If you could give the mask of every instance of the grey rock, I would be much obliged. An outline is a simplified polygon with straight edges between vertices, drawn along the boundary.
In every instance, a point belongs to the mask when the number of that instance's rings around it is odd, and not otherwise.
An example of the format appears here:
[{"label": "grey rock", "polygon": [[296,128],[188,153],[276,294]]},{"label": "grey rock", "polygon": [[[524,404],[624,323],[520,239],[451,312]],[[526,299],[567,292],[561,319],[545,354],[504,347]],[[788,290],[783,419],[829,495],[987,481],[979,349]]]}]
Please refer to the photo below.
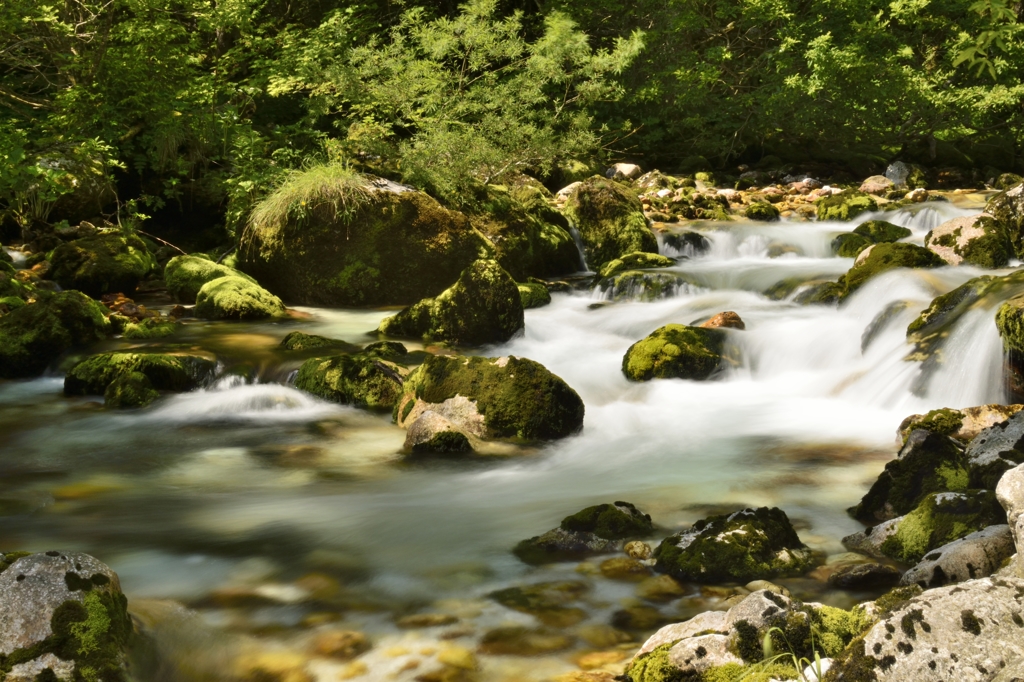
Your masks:
[{"label": "grey rock", "polygon": [[763,629],[768,626],[769,620],[773,619],[792,610],[793,602],[789,597],[766,590],[751,593],[738,604],[729,609],[726,622],[730,628],[740,621],[745,621],[759,630]]},{"label": "grey rock", "polygon": [[574,560],[598,554],[614,552],[618,546],[617,542],[601,538],[593,533],[588,532],[568,531],[561,528],[555,528],[541,535],[524,540],[515,547],[514,554],[527,564],[541,564],[557,561]]},{"label": "grey rock", "polygon": [[991,489],[1007,471],[1016,467],[1024,461],[1024,412],[1018,412],[1009,418],[979,432],[966,448],[966,455],[968,459],[972,486]]},{"label": "grey rock", "polygon": [[698,675],[711,669],[729,664],[742,664],[743,660],[730,651],[732,641],[730,636],[718,634],[706,634],[700,636],[688,638],[680,641],[669,650],[668,659],[680,672],[683,680],[686,675]]},{"label": "grey rock", "polygon": [[1014,563],[1014,571],[1017,577],[1024,577],[1024,560],[1022,560],[1022,549],[1024,549],[1024,465],[1019,465],[1003,474],[996,488],[996,497],[1007,513],[1008,520],[1017,554]]},{"label": "grey rock", "polygon": [[637,655],[643,654],[665,644],[693,637],[699,633],[712,631],[721,634],[726,634],[730,628],[726,611],[708,611],[699,614],[686,621],[665,626],[660,629],[646,641],[639,651]]},{"label": "grey rock", "polygon": [[4,679],[4,682],[35,682],[48,668],[60,682],[70,682],[74,678],[75,662],[62,660],[52,653],[46,653],[29,661],[14,665]]},{"label": "grey rock", "polygon": [[984,578],[929,590],[905,603],[872,627],[861,640],[854,641],[833,663],[827,680],[876,680],[880,682],[919,682],[923,680],[955,680],[959,682],[988,682],[996,678],[1002,668],[1024,657],[1024,581],[1016,579]]},{"label": "grey rock", "polygon": [[900,571],[892,566],[875,563],[861,563],[844,566],[828,577],[828,583],[836,588],[851,590],[857,590],[892,587],[900,581],[901,575]]},{"label": "grey rock", "polygon": [[945,545],[927,554],[922,561],[905,573],[900,581],[904,585],[917,584],[924,588],[937,587],[992,575],[1014,551],[1014,545],[1010,527],[1004,524],[988,527]]},{"label": "grey rock", "polygon": [[880,549],[885,540],[894,534],[905,517],[901,516],[881,523],[877,525],[843,538],[842,543],[847,549],[877,558],[886,558]]}]

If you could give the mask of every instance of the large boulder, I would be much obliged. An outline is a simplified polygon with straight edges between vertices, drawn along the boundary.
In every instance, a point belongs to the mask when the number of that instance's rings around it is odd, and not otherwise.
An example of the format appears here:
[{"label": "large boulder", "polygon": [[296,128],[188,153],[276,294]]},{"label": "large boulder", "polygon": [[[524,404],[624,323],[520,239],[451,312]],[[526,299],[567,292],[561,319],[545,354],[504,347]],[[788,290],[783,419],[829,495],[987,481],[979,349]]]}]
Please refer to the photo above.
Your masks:
[{"label": "large boulder", "polygon": [[932,251],[950,265],[959,265],[965,263],[987,268],[996,268],[1005,267],[1014,252],[1005,231],[989,216],[981,214],[956,218],[943,223],[929,232],[925,238],[925,247]]},{"label": "large boulder", "polygon": [[134,291],[140,281],[156,268],[156,261],[142,240],[135,235],[103,234],[63,243],[54,250],[50,258],[51,268],[49,277],[65,289],[75,289],[95,298],[107,293],[123,292],[129,294]]},{"label": "large boulder", "polygon": [[622,371],[630,381],[645,381],[657,378],[676,378],[702,380],[711,377],[722,365],[726,333],[720,329],[709,329],[676,324],[672,324],[661,327],[631,346],[623,357]]},{"label": "large boulder", "polygon": [[92,356],[74,365],[68,372],[64,381],[64,393],[69,396],[80,395],[103,395],[108,398],[107,405],[113,407],[140,407],[151,402],[158,395],[155,391],[182,392],[193,390],[207,384],[215,374],[217,366],[215,359],[196,353],[175,353],[171,354],[126,352],[110,352]]},{"label": "large boulder", "polygon": [[1003,668],[1024,659],[1024,643],[1020,635],[1024,622],[1024,580],[991,577],[928,590],[896,607],[834,659],[824,682],[860,680],[883,682],[919,682],[923,680],[961,680],[1010,682],[1013,678],[999,675]]},{"label": "large boulder", "polygon": [[817,203],[817,220],[846,222],[865,212],[877,210],[878,206],[874,198],[865,193],[853,190],[844,190],[843,192],[820,199]]},{"label": "large boulder", "polygon": [[996,488],[996,497],[1006,512],[1007,520],[1017,552],[1013,572],[1018,577],[1024,578],[1024,465],[1020,465],[1004,473]]},{"label": "large boulder", "polygon": [[871,239],[862,235],[851,232],[847,232],[838,235],[832,240],[831,245],[832,251],[838,256],[844,258],[854,258],[874,243]]},{"label": "large boulder", "polygon": [[967,445],[966,452],[970,474],[970,486],[994,490],[1006,472],[1017,467],[1024,462],[1024,413],[1018,411],[1008,418],[980,431]]},{"label": "large boulder", "polygon": [[508,341],[524,328],[523,304],[517,284],[495,260],[477,260],[463,271],[455,283],[436,297],[423,300],[382,321],[377,331],[390,336],[429,339],[463,345],[478,345]]},{"label": "large boulder", "polygon": [[854,265],[841,279],[843,290],[840,298],[846,298],[875,276],[896,268],[933,268],[946,265],[941,258],[927,249],[913,244],[898,242],[874,244],[859,254]]},{"label": "large boulder", "polygon": [[234,276],[256,283],[252,278],[237,270],[198,256],[184,255],[172,258],[166,265],[164,269],[164,280],[169,292],[175,300],[189,304],[194,304],[199,292],[205,284],[222,277]]},{"label": "large boulder", "polygon": [[403,366],[376,353],[369,352],[330,357],[312,358],[303,363],[296,376],[295,387],[329,401],[377,410],[393,410],[403,393],[403,378],[407,371]]},{"label": "large boulder", "polygon": [[78,291],[68,291],[47,296],[39,301],[22,306],[0,318],[0,378],[13,378],[34,376],[40,374],[63,353],[73,347],[97,342],[109,336],[111,329],[104,307]]},{"label": "large boulder", "polygon": [[1003,229],[1013,248],[1017,258],[1024,258],[1024,184],[1019,184],[998,194],[990,199],[986,205],[984,213],[993,217],[997,224]]},{"label": "large boulder", "polygon": [[574,188],[565,206],[565,212],[570,221],[577,229],[583,242],[587,263],[591,269],[598,269],[609,261],[637,251],[658,253],[657,240],[648,225],[639,200],[632,191],[616,182],[595,176],[584,181]]},{"label": "large boulder", "polygon": [[303,181],[315,186],[310,193],[320,197],[302,207],[303,196],[297,191],[293,200],[287,186],[275,198],[285,205],[284,210],[272,210],[268,204],[244,233],[239,247],[239,267],[281,297],[297,305],[360,306],[409,304],[426,296],[436,296],[458,278],[460,272],[491,247],[473,228],[465,215],[445,208],[426,194],[386,182],[364,183],[351,192],[351,200],[339,209],[334,188],[343,193],[351,183],[351,177],[335,177],[330,173],[320,173],[318,177],[308,174]]},{"label": "large boulder", "polygon": [[407,428],[426,411],[440,411],[447,402],[467,401],[468,405],[461,411],[460,424],[479,424],[474,427],[483,437],[532,441],[563,438],[579,431],[583,424],[584,405],[578,394],[561,379],[535,361],[512,356],[499,358],[430,356],[406,378],[403,395],[395,409],[395,418],[398,425]]},{"label": "large boulder", "polygon": [[0,670],[8,682],[25,682],[46,680],[121,680],[126,678],[127,647],[134,631],[117,575],[108,567],[89,555],[73,552],[51,552],[19,556],[15,554],[0,555],[0,634]]},{"label": "large boulder", "polygon": [[896,458],[886,464],[885,468],[858,505],[850,509],[850,514],[867,524],[890,519],[906,514],[915,508],[929,493],[966,490],[969,485],[969,468],[967,458],[960,444],[947,436],[920,429],[911,432]]},{"label": "large boulder", "polygon": [[921,561],[902,576],[901,583],[905,585],[917,584],[924,588],[938,587],[971,579],[987,577],[995,573],[1014,552],[1013,536],[1008,525],[1002,524],[988,527],[970,534],[927,553]]},{"label": "large boulder", "polygon": [[802,543],[784,511],[780,509],[763,507],[758,509],[746,509],[726,515],[719,515],[700,520],[690,529],[666,538],[654,552],[657,570],[668,573],[677,579],[698,582],[740,582],[801,574],[813,567],[815,560],[814,553]]},{"label": "large boulder", "polygon": [[227,276],[209,281],[200,288],[196,300],[194,312],[197,317],[209,319],[221,319],[244,320],[264,319],[281,316],[286,313],[286,308],[280,299],[247,277]]},{"label": "large boulder", "polygon": [[550,292],[546,286],[537,282],[530,282],[528,283],[518,283],[517,287],[519,291],[521,303],[524,309],[530,309],[542,307],[550,304],[552,300]]}]

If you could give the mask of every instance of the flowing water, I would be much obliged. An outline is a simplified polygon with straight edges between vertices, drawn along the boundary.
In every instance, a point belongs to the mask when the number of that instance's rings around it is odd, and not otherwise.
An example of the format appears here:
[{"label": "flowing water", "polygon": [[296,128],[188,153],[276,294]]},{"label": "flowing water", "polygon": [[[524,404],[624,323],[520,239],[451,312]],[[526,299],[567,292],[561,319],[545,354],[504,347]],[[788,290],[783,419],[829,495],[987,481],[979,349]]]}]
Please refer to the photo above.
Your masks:
[{"label": "flowing water", "polygon": [[[319,401],[288,386],[299,363],[275,350],[284,334],[298,329],[363,344],[387,312],[303,308],[303,321],[234,324],[192,321],[173,343],[217,353],[223,377],[202,391],[166,397],[140,412],[108,413],[92,398],[64,398],[60,371],[36,380],[0,383],[0,550],[76,549],[96,555],[117,570],[132,607],[155,632],[164,655],[173,661],[159,679],[228,679],[234,660],[223,652],[257,648],[300,649],[322,623],[362,630],[378,643],[361,668],[320,662],[310,668],[321,679],[414,679],[413,649],[445,639],[471,647],[488,627],[534,622],[485,599],[496,588],[540,580],[581,579],[589,585],[584,626],[608,623],[615,610],[634,603],[633,586],[595,577],[597,561],[530,569],[508,552],[521,539],[542,533],[586,505],[622,499],[651,514],[663,535],[719,509],[779,505],[790,515],[806,543],[830,556],[844,552],[839,538],[861,527],[846,514],[895,451],[896,428],[905,416],[939,407],[961,407],[1005,400],[1000,341],[989,309],[964,315],[944,344],[945,363],[929,374],[907,357],[906,327],[934,297],[983,272],[970,267],[890,272],[871,281],[841,306],[803,306],[761,293],[783,280],[836,279],[853,261],[831,256],[830,240],[852,223],[692,224],[711,241],[711,250],[669,269],[693,284],[653,302],[608,299],[599,290],[554,295],[552,305],[526,312],[526,333],[505,345],[478,349],[479,354],[527,356],[544,364],[578,390],[587,407],[583,433],[558,443],[470,462],[406,463],[399,453],[405,435],[384,416]],[[713,382],[666,380],[633,385],[620,374],[621,358],[631,344],[665,323],[696,323],[726,309],[738,312],[748,329],[729,334],[741,360]],[[535,659],[483,657],[485,680],[542,679],[573,667],[571,653],[578,648]],[[883,217],[910,228],[916,244],[939,222],[978,210],[946,203],[931,203]],[[456,629],[398,630],[393,619],[409,613],[441,611],[461,616]],[[713,605],[714,597],[694,587],[690,595],[660,607],[663,618],[676,620]],[[797,595],[846,605],[863,596],[834,592],[807,578],[783,582]],[[103,348],[129,347],[116,340]]]}]

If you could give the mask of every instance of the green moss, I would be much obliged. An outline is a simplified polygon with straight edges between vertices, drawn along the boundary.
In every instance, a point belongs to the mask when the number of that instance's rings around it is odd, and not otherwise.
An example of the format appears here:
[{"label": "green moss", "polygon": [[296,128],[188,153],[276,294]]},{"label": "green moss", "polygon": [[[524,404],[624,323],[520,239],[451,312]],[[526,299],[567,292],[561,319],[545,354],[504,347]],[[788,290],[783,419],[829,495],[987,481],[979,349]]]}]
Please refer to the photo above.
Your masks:
[{"label": "green moss", "polygon": [[766,222],[779,221],[780,211],[773,205],[767,202],[760,201],[752,203],[746,207],[744,214],[746,218],[756,221]]},{"label": "green moss", "polygon": [[[292,303],[309,305],[356,306],[408,304],[422,298],[437,295],[458,278],[460,272],[492,247],[463,214],[448,210],[424,193],[412,191],[394,192],[382,190],[372,192],[365,201],[339,213],[330,201],[309,203],[300,211],[277,212],[277,220],[251,225],[243,235],[238,252],[241,269],[255,277],[263,285]],[[311,176],[330,193],[331,178]]]},{"label": "green moss", "polygon": [[883,542],[880,549],[883,554],[899,561],[912,564],[920,561],[929,551],[989,526],[1006,522],[1006,516],[991,491],[968,491],[964,493],[936,493],[927,497],[898,523],[895,533]]},{"label": "green moss", "polygon": [[583,242],[587,262],[590,268],[598,269],[607,262],[633,252],[658,253],[657,241],[647,224],[638,198],[631,190],[619,183],[598,176],[594,176],[582,182],[571,194],[564,209],[569,220],[577,229]]},{"label": "green moss", "polygon": [[[919,419],[912,421],[909,425],[910,429],[923,429],[947,436],[955,433],[962,427],[964,414],[959,410],[944,408],[929,411],[929,412]],[[959,476],[949,467],[944,465],[945,476]],[[946,488],[950,490],[958,490],[963,488]],[[956,472],[961,471],[956,468]]]},{"label": "green moss", "polygon": [[446,430],[438,433],[431,437],[428,441],[414,445],[412,449],[413,453],[447,454],[471,452],[473,448],[467,437],[462,432],[451,430]]},{"label": "green moss", "polygon": [[627,502],[617,501],[613,504],[603,504],[589,507],[563,519],[560,527],[566,531],[589,532],[606,539],[620,539],[646,536],[653,532],[653,525],[650,516],[641,512],[633,505]]},{"label": "green moss", "polygon": [[817,220],[846,222],[865,212],[877,210],[878,206],[874,198],[867,194],[853,190],[845,190],[841,193],[820,199],[817,203]]},{"label": "green moss", "polygon": [[676,642],[664,644],[634,659],[627,668],[625,673],[632,682],[694,682],[686,679],[678,668],[669,661],[669,651]]},{"label": "green moss", "polygon": [[210,319],[263,319],[285,315],[286,309],[281,300],[249,279],[232,276],[227,276],[210,281],[203,285],[198,294],[195,307],[195,316]]},{"label": "green moss", "polygon": [[68,349],[100,341],[110,335],[111,329],[103,307],[80,292],[70,291],[51,295],[0,317],[0,378],[13,378],[39,375],[52,362]]},{"label": "green moss", "polygon": [[51,266],[50,277],[65,289],[75,289],[95,298],[108,293],[122,292],[130,295],[142,279],[155,269],[157,263],[140,238],[134,235],[104,234],[76,240],[62,244],[55,249],[50,257]]},{"label": "green moss", "polygon": [[863,223],[853,230],[853,233],[864,237],[873,243],[880,243],[895,242],[899,240],[910,236],[913,233],[907,228],[898,226],[892,223],[881,220],[874,220]]},{"label": "green moss", "polygon": [[0,573],[1,573],[11,566],[14,562],[23,557],[31,555],[31,552],[21,551],[13,551],[15,552],[0,553]]},{"label": "green moss", "polygon": [[170,336],[177,332],[181,325],[179,322],[173,320],[156,318],[146,318],[137,323],[129,323],[125,325],[122,333],[124,338],[132,340],[137,340],[159,338]]},{"label": "green moss", "polygon": [[745,509],[729,515],[713,516],[697,522],[692,529],[665,539],[654,552],[658,570],[669,573],[678,579],[699,582],[742,582],[803,573],[813,565],[814,558],[811,552],[803,545],[785,513],[779,508]]},{"label": "green moss", "polygon": [[844,289],[841,298],[847,297],[873,277],[896,268],[933,268],[945,265],[944,261],[934,253],[922,247],[907,243],[884,243],[874,245],[866,258],[859,264],[855,264],[844,277]]},{"label": "green moss", "polygon": [[673,259],[655,253],[635,252],[620,257],[606,263],[600,268],[598,275],[602,278],[608,278],[627,270],[670,267],[676,263]]},{"label": "green moss", "polygon": [[645,381],[656,378],[707,379],[720,367],[726,335],[720,329],[706,329],[671,323],[656,330],[648,336],[632,345],[623,357],[622,370],[626,377],[632,381]]},{"label": "green moss", "polygon": [[551,303],[551,296],[546,286],[536,283],[517,283],[523,308],[528,309],[542,307]]},{"label": "green moss", "polygon": [[848,610],[823,605],[814,609],[814,617],[816,628],[816,642],[823,657],[833,658],[837,656],[857,637],[864,633],[876,622],[868,617],[864,609],[858,607]]},{"label": "green moss", "polygon": [[322,349],[333,349],[343,352],[355,352],[359,350],[358,346],[344,341],[317,335],[308,334],[296,331],[288,333],[280,344],[280,348],[287,351],[300,351]]},{"label": "green moss", "polygon": [[995,317],[996,326],[1002,339],[1004,348],[1008,351],[1024,352],[1024,295],[1018,295],[1003,303],[999,308]]},{"label": "green moss", "polygon": [[896,587],[875,600],[875,604],[879,611],[880,617],[884,618],[900,608],[908,602],[922,593],[923,589],[918,585],[913,585]]},{"label": "green moss", "polygon": [[26,301],[20,297],[14,296],[8,296],[4,297],[0,297],[0,315],[20,308],[26,305]]},{"label": "green moss", "polygon": [[1006,232],[991,217],[983,216],[977,219],[975,225],[984,229],[984,234],[971,240],[963,247],[957,247],[956,251],[963,257],[965,263],[971,264],[990,269],[1006,267],[1010,258],[1015,255],[1012,245]]},{"label": "green moss", "polygon": [[148,377],[140,372],[131,372],[117,376],[107,387],[104,393],[105,405],[111,408],[133,408],[146,406],[159,397],[159,392],[154,389]]},{"label": "green moss", "polygon": [[847,258],[855,258],[862,251],[873,243],[870,239],[861,235],[852,233],[843,233],[834,238],[831,243],[831,247],[833,251],[837,256]]},{"label": "green moss", "polygon": [[443,341],[463,345],[478,345],[508,341],[522,330],[524,325],[523,306],[518,286],[505,270],[494,260],[477,260],[462,273],[456,283],[433,299],[425,299],[382,321],[377,331],[387,335]]},{"label": "green moss", "polygon": [[751,665],[729,664],[711,669],[701,674],[698,682],[770,682],[774,680],[795,680],[800,679],[800,672],[789,662],[783,660],[770,663],[762,663]]},{"label": "green moss", "polygon": [[157,390],[181,392],[195,389],[210,379],[216,370],[216,363],[204,356],[193,354],[169,354],[122,352],[111,352],[92,356],[73,366],[67,373],[64,383],[65,395],[104,395],[111,384],[117,379],[141,372],[147,378],[152,388]]},{"label": "green moss", "polygon": [[297,388],[329,401],[377,410],[393,410],[403,393],[402,369],[396,364],[370,354],[341,355],[327,358],[315,358],[308,360],[300,367],[295,383]]},{"label": "green moss", "polygon": [[183,255],[172,258],[164,268],[164,280],[169,291],[175,300],[189,304],[194,304],[200,290],[205,284],[221,277],[236,276],[256,284],[252,278],[230,267],[217,264],[208,259],[193,255]]},{"label": "green moss", "polygon": [[430,403],[439,403],[459,395],[475,401],[489,434],[493,437],[538,440],[561,438],[575,433],[582,427],[585,409],[579,395],[561,379],[533,360],[513,357],[501,358],[430,356],[405,379],[405,394],[409,400],[420,399]]}]

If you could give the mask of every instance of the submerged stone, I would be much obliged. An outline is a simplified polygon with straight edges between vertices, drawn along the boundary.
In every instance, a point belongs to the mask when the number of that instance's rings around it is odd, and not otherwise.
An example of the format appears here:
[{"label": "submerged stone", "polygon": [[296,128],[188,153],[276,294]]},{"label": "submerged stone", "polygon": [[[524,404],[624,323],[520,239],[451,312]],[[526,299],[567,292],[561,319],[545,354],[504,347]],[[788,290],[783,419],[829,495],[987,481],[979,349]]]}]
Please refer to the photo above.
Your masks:
[{"label": "submerged stone", "polygon": [[657,329],[648,336],[632,345],[623,357],[622,370],[626,377],[632,381],[646,381],[657,378],[675,378],[701,380],[710,378],[719,368],[722,362],[726,337],[724,332],[718,329],[708,329],[676,324],[670,324]]},{"label": "submerged stone", "polygon": [[135,235],[105,234],[63,243],[54,250],[50,259],[51,266],[50,277],[65,289],[75,289],[95,298],[108,293],[122,292],[129,294],[135,290],[139,282],[156,268],[156,262],[143,241]]},{"label": "submerged stone", "polygon": [[589,592],[589,585],[580,581],[561,581],[559,582],[544,582],[507,588],[490,593],[488,597],[507,608],[534,616],[544,624],[555,627],[565,627],[576,624],[586,618],[585,612],[571,605]]},{"label": "submerged stone", "polygon": [[15,378],[39,375],[64,352],[73,347],[97,342],[109,336],[111,328],[103,307],[80,292],[68,291],[51,295],[12,311],[0,318],[0,378]]},{"label": "submerged stone", "polygon": [[810,569],[815,561],[813,553],[800,540],[785,513],[780,508],[746,509],[727,515],[712,516],[697,522],[692,528],[665,539],[655,551],[656,568],[681,580],[713,583],[738,581],[744,583],[753,580],[800,574]]},{"label": "submerged stone", "polygon": [[565,213],[578,231],[583,242],[587,264],[596,270],[608,262],[634,252],[658,253],[657,240],[648,225],[639,200],[631,190],[616,182],[596,176],[583,181],[570,192],[565,208]]},{"label": "submerged stone", "polygon": [[195,315],[199,318],[244,320],[265,319],[285,315],[286,308],[280,299],[248,278],[225,276],[208,282],[202,286],[196,298]]},{"label": "submerged stone", "polygon": [[521,332],[524,326],[523,304],[518,286],[508,273],[494,260],[478,260],[461,273],[457,282],[435,298],[423,300],[382,321],[378,329],[380,333],[392,336],[426,339],[464,345],[479,345],[504,342]]},{"label": "submerged stone", "polygon": [[209,282],[224,277],[239,277],[254,284],[255,280],[249,276],[235,269],[212,261],[202,257],[190,255],[182,255],[172,258],[166,265],[164,271],[164,280],[169,292],[175,300],[188,304],[193,304],[203,286]]}]

